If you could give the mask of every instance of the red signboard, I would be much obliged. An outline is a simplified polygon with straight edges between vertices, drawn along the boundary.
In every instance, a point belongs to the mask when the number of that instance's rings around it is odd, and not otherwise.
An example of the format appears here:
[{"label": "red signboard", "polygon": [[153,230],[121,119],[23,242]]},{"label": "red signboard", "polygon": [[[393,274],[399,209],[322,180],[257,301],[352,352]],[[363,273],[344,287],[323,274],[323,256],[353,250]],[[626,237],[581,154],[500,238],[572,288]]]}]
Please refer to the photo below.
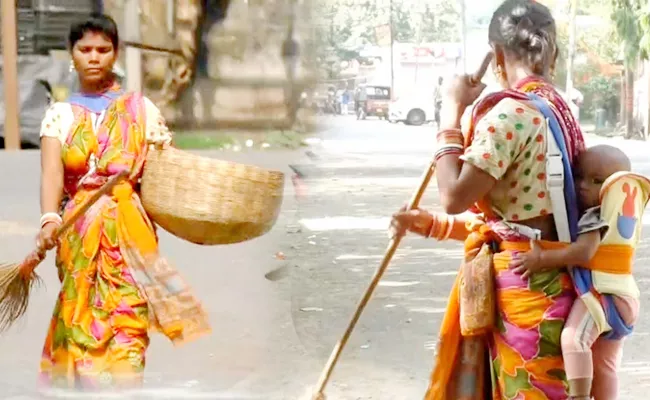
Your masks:
[{"label": "red signboard", "polygon": [[449,58],[455,58],[460,56],[460,52],[456,45],[453,49],[449,46],[441,45],[414,45],[416,46],[411,46],[400,51],[400,62],[417,62],[422,63],[439,62]]}]

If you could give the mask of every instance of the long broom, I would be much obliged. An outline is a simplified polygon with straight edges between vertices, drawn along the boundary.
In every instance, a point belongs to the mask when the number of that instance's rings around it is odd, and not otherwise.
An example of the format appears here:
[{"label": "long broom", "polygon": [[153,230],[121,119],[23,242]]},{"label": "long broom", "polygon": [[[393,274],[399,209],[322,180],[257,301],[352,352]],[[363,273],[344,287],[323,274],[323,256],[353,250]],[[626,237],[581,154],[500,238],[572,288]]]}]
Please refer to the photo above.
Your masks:
[{"label": "long broom", "polygon": [[[404,235],[395,235],[389,242],[388,246],[383,259],[357,306],[349,323],[342,337],[335,346],[322,372],[316,387],[316,392],[312,395],[312,400],[325,400],[326,398],[324,391],[336,364],[364,309],[387,268],[401,241]],[[435,171],[435,161],[432,161],[422,175],[421,182],[419,186],[408,203],[407,209],[410,210],[417,208]],[[471,84],[476,85],[480,83],[487,70],[493,58],[493,53],[489,52],[485,57],[480,67],[476,73],[469,77]]]},{"label": "long broom", "polygon": [[[37,250],[33,250],[21,263],[8,263],[0,264],[0,333],[4,332],[15,322],[22,317],[27,310],[31,291],[41,280],[34,270],[44,260],[45,255]],[[75,224],[77,220],[87,212],[89,208],[103,196],[111,191],[121,180],[129,175],[129,171],[124,171],[111,178],[78,208],[74,212],[55,232],[54,239],[56,240],[71,227]]]}]

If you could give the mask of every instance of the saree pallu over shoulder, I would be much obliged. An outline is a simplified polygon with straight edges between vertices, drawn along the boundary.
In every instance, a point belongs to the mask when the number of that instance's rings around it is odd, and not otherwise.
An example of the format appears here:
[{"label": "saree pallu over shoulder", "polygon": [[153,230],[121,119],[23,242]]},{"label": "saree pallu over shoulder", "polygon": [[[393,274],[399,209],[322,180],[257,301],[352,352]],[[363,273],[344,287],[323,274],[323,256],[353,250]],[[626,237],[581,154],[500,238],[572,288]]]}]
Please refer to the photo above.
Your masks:
[{"label": "saree pallu over shoulder", "polygon": [[182,277],[158,252],[158,243],[154,228],[142,206],[138,195],[133,192],[134,182],[141,177],[148,148],[146,133],[146,109],[143,96],[137,93],[129,93],[117,98],[106,111],[105,119],[97,133],[97,175],[112,175],[126,168],[131,170],[131,183],[118,186],[113,192],[116,205],[116,229],[120,250],[136,281],[146,297],[150,307],[150,313],[154,328],[158,329],[175,344],[180,344],[194,339],[210,332],[207,314]]}]

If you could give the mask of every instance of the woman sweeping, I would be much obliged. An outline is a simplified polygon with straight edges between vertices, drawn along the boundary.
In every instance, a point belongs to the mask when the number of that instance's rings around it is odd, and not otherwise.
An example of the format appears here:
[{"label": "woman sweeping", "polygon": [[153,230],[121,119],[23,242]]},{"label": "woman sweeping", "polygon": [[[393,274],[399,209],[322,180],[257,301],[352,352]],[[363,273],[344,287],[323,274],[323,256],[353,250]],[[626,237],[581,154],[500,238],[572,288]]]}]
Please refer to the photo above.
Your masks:
[{"label": "woman sweeping", "polygon": [[[81,90],[66,101],[53,104],[47,112],[42,125],[41,230],[36,243],[43,252],[57,246],[57,268],[62,287],[56,304],[44,347],[40,370],[40,382],[46,387],[92,390],[138,387],[142,383],[149,328],[157,328],[176,344],[190,340],[209,331],[206,314],[178,273],[159,256],[157,238],[153,226],[143,209],[137,191],[137,182],[141,174],[147,148],[150,143],[170,144],[171,136],[158,109],[147,99],[137,93],[125,93],[119,86],[112,71],[117,57],[119,38],[115,22],[109,16],[95,15],[71,27],[69,43],[74,68],[78,74]],[[112,176],[125,170],[130,171],[130,178],[96,203],[77,224],[55,243],[53,235],[57,227],[87,198]],[[68,198],[61,218],[59,211],[63,195]]]},{"label": "woman sweeping", "polygon": [[[561,145],[566,149],[567,161],[572,166],[584,147],[582,134],[567,105],[549,82],[558,52],[555,23],[548,8],[532,0],[506,0],[494,13],[489,28],[489,40],[494,53],[493,66],[495,74],[505,90],[488,96],[474,108],[469,131],[464,138],[460,128],[460,118],[466,108],[475,101],[485,86],[473,84],[467,76],[455,78],[443,102],[441,131],[438,135],[437,180],[442,205],[449,214],[463,213],[475,204],[484,216],[484,224],[475,224],[465,243],[466,264],[481,256],[486,248],[492,255],[490,268],[495,275],[497,316],[495,326],[484,336],[464,337],[461,332],[457,278],[441,328],[435,365],[426,399],[562,400],[567,398],[566,380],[560,345],[561,332],[575,297],[571,280],[566,268],[537,273],[527,279],[515,273],[508,265],[518,249],[523,249],[533,239],[555,241],[558,237],[547,180],[549,175],[546,159],[548,139],[552,134],[547,118],[532,99],[543,99],[559,123]],[[427,236],[437,236],[433,215],[421,209],[396,213],[393,223],[398,232],[406,229]]]}]

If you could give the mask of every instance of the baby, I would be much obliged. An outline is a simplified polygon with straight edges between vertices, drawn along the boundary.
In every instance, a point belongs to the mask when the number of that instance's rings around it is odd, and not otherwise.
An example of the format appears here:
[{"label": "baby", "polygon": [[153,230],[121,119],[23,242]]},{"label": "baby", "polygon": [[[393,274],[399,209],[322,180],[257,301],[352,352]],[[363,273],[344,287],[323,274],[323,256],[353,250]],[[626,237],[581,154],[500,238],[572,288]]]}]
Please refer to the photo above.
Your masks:
[{"label": "baby", "polygon": [[[574,303],[561,335],[561,344],[571,399],[615,400],[618,392],[617,368],[622,356],[623,337],[630,333],[639,313],[639,291],[631,275],[631,260],[638,241],[638,223],[640,215],[632,215],[633,228],[621,230],[621,215],[625,214],[626,207],[633,214],[642,213],[648,193],[637,193],[644,188],[637,185],[646,178],[628,172],[631,168],[630,159],[620,150],[612,146],[601,145],[590,148],[580,156],[576,180],[576,189],[584,211],[578,225],[578,238],[574,243],[558,249],[543,250],[535,243],[529,252],[519,254],[510,265],[516,272],[528,276],[532,273],[567,265],[586,267],[589,271],[583,270],[591,279],[582,280],[574,273],[574,279],[579,296]],[[608,191],[615,184],[621,193],[612,192],[611,202]],[[622,257],[611,252],[625,250]],[[615,264],[623,265],[620,269],[608,268]],[[607,211],[604,206],[605,198],[609,201]],[[585,282],[581,291],[579,282]]]}]

